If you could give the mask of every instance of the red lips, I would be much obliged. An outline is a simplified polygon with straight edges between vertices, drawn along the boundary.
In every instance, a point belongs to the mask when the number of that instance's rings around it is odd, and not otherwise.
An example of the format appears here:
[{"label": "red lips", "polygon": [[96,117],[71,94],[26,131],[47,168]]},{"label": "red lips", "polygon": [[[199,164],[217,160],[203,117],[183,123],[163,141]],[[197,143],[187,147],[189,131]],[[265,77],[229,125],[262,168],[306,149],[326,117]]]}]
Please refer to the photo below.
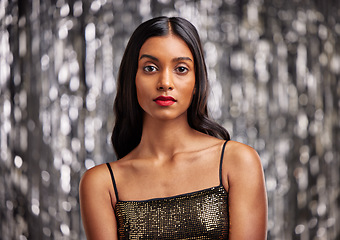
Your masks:
[{"label": "red lips", "polygon": [[160,96],[154,99],[154,100],[158,105],[163,106],[169,106],[175,103],[176,101],[173,97],[169,96]]}]

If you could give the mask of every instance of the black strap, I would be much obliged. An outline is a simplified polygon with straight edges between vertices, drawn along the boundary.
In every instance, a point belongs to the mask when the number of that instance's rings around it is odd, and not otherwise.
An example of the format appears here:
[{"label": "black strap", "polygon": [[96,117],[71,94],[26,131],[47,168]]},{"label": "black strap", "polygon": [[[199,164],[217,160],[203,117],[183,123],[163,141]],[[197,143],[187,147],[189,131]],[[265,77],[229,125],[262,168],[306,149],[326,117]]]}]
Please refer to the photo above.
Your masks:
[{"label": "black strap", "polygon": [[117,202],[119,200],[118,195],[118,193],[115,180],[114,177],[112,169],[109,163],[106,163],[107,166],[110,172],[111,177],[115,193],[116,198]]},{"label": "black strap", "polygon": [[220,178],[220,183],[222,186],[222,168],[223,162],[224,152],[226,144],[228,141],[228,140],[224,142],[222,149],[220,163],[220,168],[219,172]]}]

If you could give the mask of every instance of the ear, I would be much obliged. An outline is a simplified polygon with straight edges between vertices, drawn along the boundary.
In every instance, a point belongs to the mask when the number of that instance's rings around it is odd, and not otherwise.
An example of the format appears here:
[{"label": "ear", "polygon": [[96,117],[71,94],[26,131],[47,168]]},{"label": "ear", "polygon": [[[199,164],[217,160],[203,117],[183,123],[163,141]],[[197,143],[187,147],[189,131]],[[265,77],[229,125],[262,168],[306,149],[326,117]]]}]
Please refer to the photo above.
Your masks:
[{"label": "ear", "polygon": [[196,91],[196,86],[193,90],[193,95],[195,95]]}]

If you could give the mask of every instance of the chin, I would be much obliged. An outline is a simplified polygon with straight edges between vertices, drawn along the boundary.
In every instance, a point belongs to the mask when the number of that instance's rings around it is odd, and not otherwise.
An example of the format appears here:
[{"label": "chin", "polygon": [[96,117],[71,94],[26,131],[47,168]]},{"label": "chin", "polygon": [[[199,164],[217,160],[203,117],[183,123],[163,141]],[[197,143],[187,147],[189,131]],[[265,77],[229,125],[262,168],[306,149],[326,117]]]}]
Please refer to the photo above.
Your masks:
[{"label": "chin", "polygon": [[187,120],[187,116],[186,112],[181,114],[175,114],[172,112],[165,112],[163,111],[162,113],[158,112],[159,113],[149,114],[145,113],[151,118],[149,119],[164,121],[178,120],[183,118],[183,119]]}]

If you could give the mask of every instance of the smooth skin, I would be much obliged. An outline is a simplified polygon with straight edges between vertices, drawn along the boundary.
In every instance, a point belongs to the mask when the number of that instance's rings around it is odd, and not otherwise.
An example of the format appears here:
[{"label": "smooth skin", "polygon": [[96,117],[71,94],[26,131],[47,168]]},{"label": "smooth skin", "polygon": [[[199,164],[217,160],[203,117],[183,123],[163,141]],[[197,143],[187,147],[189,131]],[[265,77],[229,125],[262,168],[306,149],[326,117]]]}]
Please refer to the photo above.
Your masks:
[{"label": "smooth skin", "polygon": [[[187,121],[187,110],[195,93],[195,81],[194,60],[191,52],[183,40],[173,35],[149,38],[141,48],[138,61],[138,68],[136,76],[136,84],[138,101],[144,112],[143,130],[141,142],[133,151],[123,158],[111,164],[115,177],[120,200],[143,200],[173,196],[200,190],[219,185],[219,166],[222,147],[224,141],[201,133],[191,128]],[[222,171],[222,182],[229,195],[230,223],[230,234],[229,239],[234,240],[261,240],[266,239],[267,209],[267,200],[263,172],[260,159],[255,150],[248,146],[234,141],[229,141],[226,146],[224,155]],[[87,171],[83,176],[80,183],[80,201],[82,218],[87,238],[96,240],[117,239],[117,225],[114,213],[114,207],[117,201],[109,172],[106,165],[102,164]],[[160,106],[153,100],[159,96],[171,96],[177,101],[169,106]]]}]

